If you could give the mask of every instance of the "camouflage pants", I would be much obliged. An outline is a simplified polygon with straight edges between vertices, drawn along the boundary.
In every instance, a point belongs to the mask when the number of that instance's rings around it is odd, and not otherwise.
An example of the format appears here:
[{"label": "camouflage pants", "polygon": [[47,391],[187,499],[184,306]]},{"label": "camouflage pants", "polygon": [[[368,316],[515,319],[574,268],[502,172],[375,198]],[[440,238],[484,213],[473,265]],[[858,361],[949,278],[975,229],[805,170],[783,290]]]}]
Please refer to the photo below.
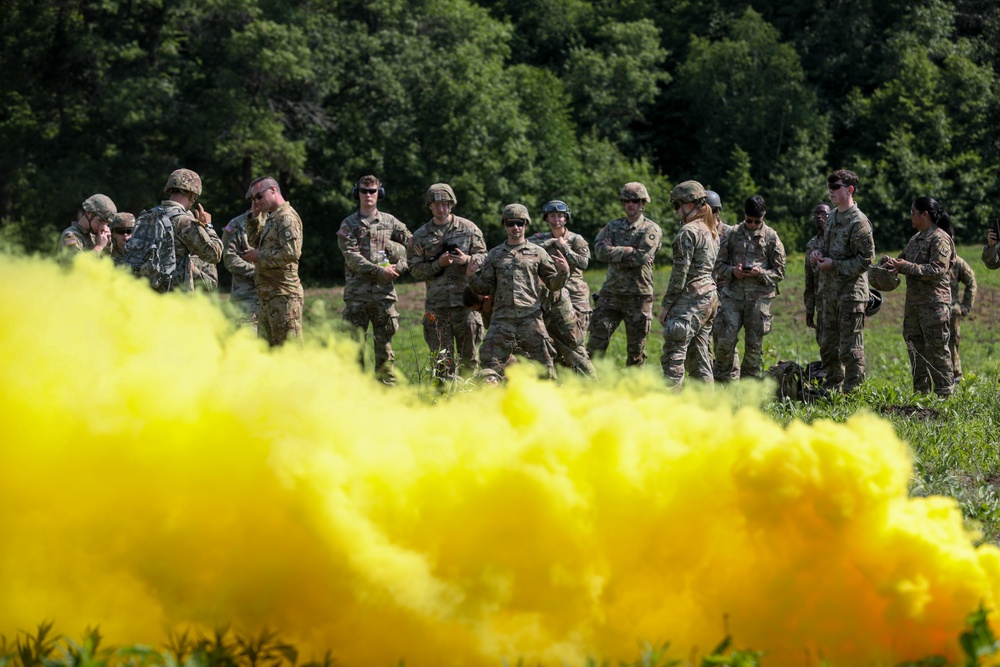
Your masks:
[{"label": "camouflage pants", "polygon": [[961,335],[960,328],[962,317],[953,313],[951,319],[951,328],[949,340],[949,348],[951,356],[953,371],[953,376],[956,380],[962,377],[962,372],[960,354],[959,348]]},{"label": "camouflage pants", "polygon": [[[353,328],[363,344],[369,324],[371,324],[374,349],[375,372],[377,377],[387,383],[395,383],[395,376],[393,370],[394,354],[391,344],[392,339],[399,327],[399,317],[392,301],[347,301],[342,316],[343,322]],[[363,346],[359,357],[363,368],[364,350]]]},{"label": "camouflage pants", "polygon": [[590,326],[592,315],[592,311],[586,311],[575,309],[576,319],[577,317],[577,323],[581,333],[585,339]]},{"label": "camouflage pants", "polygon": [[472,375],[477,371],[480,361],[479,347],[483,340],[483,328],[482,319],[479,313],[463,306],[427,308],[422,321],[424,338],[438,367],[437,371],[441,377],[451,378],[457,369],[464,375]]},{"label": "camouflage pants", "polygon": [[241,299],[236,299],[230,298],[230,304],[232,304],[240,315],[236,321],[237,326],[242,327],[251,328],[256,336],[258,332],[258,317],[259,305],[255,294],[253,298]]},{"label": "camouflage pants", "polygon": [[481,349],[483,365],[502,373],[514,353],[520,352],[529,358],[544,365],[549,378],[556,379],[556,373],[553,362],[554,349],[539,312],[539,315],[519,318],[501,319],[493,318]]},{"label": "camouflage pants", "polygon": [[737,355],[738,338],[740,329],[744,329],[744,357],[738,376],[759,378],[761,374],[763,337],[770,332],[771,324],[770,299],[764,298],[752,301],[723,298],[715,324],[714,334],[716,346],[716,354],[715,379],[719,381],[729,381],[734,369],[733,365]]},{"label": "camouflage pants", "polygon": [[578,312],[569,307],[554,307],[544,314],[543,321],[548,334],[552,341],[556,354],[555,358],[558,362],[580,374],[596,379],[596,371],[584,346],[585,334],[577,319]]},{"label": "camouflage pants", "polygon": [[693,378],[699,379],[709,383],[713,382],[712,362],[710,348],[713,327],[718,308],[717,293],[713,291],[707,294],[694,296],[683,296],[669,309],[663,330],[664,344],[661,359],[661,366],[665,378],[675,386],[679,387],[682,383],[686,373]]},{"label": "camouflage pants", "polygon": [[288,337],[302,338],[302,313],[303,301],[297,296],[280,295],[261,300],[258,316],[258,335],[267,340],[271,347],[282,345]]},{"label": "camouflage pants", "polygon": [[601,295],[597,302],[597,306],[593,313],[589,329],[590,336],[587,346],[587,351],[591,358],[605,355],[612,335],[623,320],[626,328],[627,348],[626,366],[642,366],[646,358],[645,347],[652,317],[652,296],[643,295],[627,296],[607,296]]},{"label": "camouflage pants", "polygon": [[950,303],[906,305],[904,309],[903,333],[910,359],[914,391],[918,393],[930,393],[932,389],[939,395],[946,396],[953,392],[954,380],[949,344],[950,332]]},{"label": "camouflage pants", "polygon": [[865,363],[863,333],[865,317],[864,312],[865,302],[842,301],[838,298],[825,298],[822,302],[822,310],[819,320],[821,361],[827,374],[826,387],[831,390],[849,392],[858,387],[865,380]]}]

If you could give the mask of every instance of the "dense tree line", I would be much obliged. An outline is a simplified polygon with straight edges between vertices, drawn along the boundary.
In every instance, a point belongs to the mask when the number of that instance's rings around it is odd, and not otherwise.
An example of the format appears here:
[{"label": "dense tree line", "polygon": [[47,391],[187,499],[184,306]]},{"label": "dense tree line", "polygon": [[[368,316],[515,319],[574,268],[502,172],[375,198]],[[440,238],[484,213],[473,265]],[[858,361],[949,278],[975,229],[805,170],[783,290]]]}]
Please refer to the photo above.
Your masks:
[{"label": "dense tree line", "polygon": [[790,248],[801,247],[809,234],[806,215],[825,195],[825,175],[834,168],[849,167],[860,175],[859,203],[874,223],[878,245],[900,248],[909,234],[908,207],[915,196],[931,194],[952,210],[961,242],[983,239],[985,219],[995,214],[1000,146],[997,83],[1000,11],[993,0],[762,0],[752,5],[734,0],[629,0],[617,2],[570,0],[87,0],[0,0],[0,55],[5,79],[0,91],[0,213],[4,237],[47,251],[86,195],[104,191],[124,210],[137,212],[156,203],[167,173],[181,165],[200,171],[205,181],[204,203],[221,223],[245,209],[242,194],[253,175],[274,173],[306,223],[303,274],[314,280],[329,280],[343,271],[334,236],[340,220],[353,209],[350,187],[364,173],[382,176],[390,196],[381,204],[414,229],[430,217],[420,197],[428,184],[443,180],[453,184],[461,201],[455,211],[480,223],[492,243],[502,238],[497,219],[503,204],[519,200],[535,211],[549,198],[564,198],[573,207],[575,228],[592,238],[607,219],[621,215],[616,192],[623,182],[641,179],[651,191],[650,216],[662,223],[669,239],[676,226],[666,198],[672,183],[692,177],[722,193],[730,220],[744,197],[760,192],[769,202],[769,216]]}]

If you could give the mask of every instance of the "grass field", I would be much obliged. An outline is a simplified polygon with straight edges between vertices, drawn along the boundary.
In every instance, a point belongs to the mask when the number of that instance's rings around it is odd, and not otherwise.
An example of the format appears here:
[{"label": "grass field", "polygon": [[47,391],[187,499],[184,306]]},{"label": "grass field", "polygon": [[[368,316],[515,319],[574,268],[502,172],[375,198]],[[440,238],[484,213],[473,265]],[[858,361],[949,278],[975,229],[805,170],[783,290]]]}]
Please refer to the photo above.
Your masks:
[{"label": "grass field", "polygon": [[[860,410],[868,410],[890,420],[899,436],[911,445],[916,463],[910,492],[916,496],[941,494],[957,499],[970,525],[980,528],[984,540],[1000,544],[1000,429],[1000,362],[995,354],[1000,344],[1000,314],[996,305],[1000,297],[1000,272],[988,271],[979,258],[981,246],[962,246],[958,253],[972,265],[978,284],[976,306],[963,324],[961,350],[965,378],[949,401],[912,393],[909,364],[901,332],[905,287],[886,294],[882,311],[867,322],[865,337],[868,380],[859,392],[809,404],[771,401],[762,407],[775,421],[784,424],[796,419],[808,422],[819,419],[842,421]],[[805,326],[802,298],[804,257],[800,254],[789,256],[787,275],[772,306],[774,320],[771,334],[765,339],[764,366],[789,358],[804,364],[819,358],[813,331]],[[394,340],[397,370],[412,383],[427,383],[432,361],[420,330],[425,285],[404,279],[398,283],[400,328]],[[324,329],[335,326],[343,307],[342,288],[307,289],[305,328]],[[647,347],[647,366],[629,371],[660,377],[659,358],[662,348],[661,326],[654,320]],[[620,327],[613,338],[606,363],[623,367],[625,346],[624,327]],[[593,290],[599,289],[604,277],[604,266],[595,262],[596,267],[585,275]],[[659,269],[655,276],[657,300],[665,291],[670,269]],[[366,346],[366,360],[371,363],[371,342]]]}]

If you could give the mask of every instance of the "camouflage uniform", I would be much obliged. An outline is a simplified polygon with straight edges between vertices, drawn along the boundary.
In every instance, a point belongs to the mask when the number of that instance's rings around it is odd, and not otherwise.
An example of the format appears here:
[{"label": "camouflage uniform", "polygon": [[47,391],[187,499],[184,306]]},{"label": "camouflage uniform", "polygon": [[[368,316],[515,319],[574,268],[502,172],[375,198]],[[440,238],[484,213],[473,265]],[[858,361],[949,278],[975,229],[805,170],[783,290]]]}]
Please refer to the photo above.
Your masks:
[{"label": "camouflage uniform", "polygon": [[247,237],[250,246],[258,250],[254,276],[259,302],[258,317],[260,332],[272,347],[283,344],[288,336],[301,337],[302,308],[304,295],[298,274],[298,267],[302,249],[303,233],[302,220],[287,200],[271,213],[247,221]]},{"label": "camouflage uniform", "polygon": [[830,212],[825,228],[821,255],[833,260],[833,268],[829,271],[819,271],[818,297],[822,311],[819,319],[821,360],[827,375],[827,388],[850,392],[861,384],[865,377],[865,363],[863,333],[864,325],[864,311],[869,299],[868,270],[873,265],[875,254],[871,223],[855,204],[843,213],[835,208]]},{"label": "camouflage uniform", "polygon": [[[631,225],[625,217],[612,220],[600,231],[595,240],[595,256],[600,261],[608,263],[607,277],[598,294],[597,306],[593,313],[587,350],[591,357],[605,355],[612,335],[621,322],[625,322],[627,341],[627,366],[641,366],[646,359],[645,346],[652,316],[653,288],[652,270],[654,257],[659,249],[662,238],[661,227],[641,214],[635,223]],[[633,251],[626,254],[623,247],[632,247]]]},{"label": "camouflage uniform", "polygon": [[446,244],[454,244],[470,257],[470,261],[482,262],[486,256],[486,247],[481,230],[470,220],[451,214],[448,223],[439,225],[432,219],[414,233],[408,256],[411,277],[427,282],[423,327],[424,339],[435,358],[441,360],[445,375],[450,376],[457,367],[471,375],[478,369],[480,358],[479,345],[483,339],[483,326],[481,314],[463,305],[463,292],[469,281],[466,272],[466,265],[455,264],[442,268],[437,264]]},{"label": "camouflage uniform", "polygon": [[250,210],[231,219],[223,231],[223,263],[232,276],[230,303],[239,308],[243,315],[237,324],[251,328],[257,333],[259,305],[256,286],[254,281],[255,265],[242,257],[240,253],[250,248],[247,233],[247,221]]},{"label": "camouflage uniform", "polygon": [[717,287],[713,275],[719,248],[719,242],[702,220],[697,219],[683,224],[673,242],[673,265],[667,289],[662,301],[662,307],[668,311],[663,330],[664,342],[661,365],[665,378],[676,386],[681,385],[686,374],[708,382],[713,382],[712,360],[710,350],[712,330],[718,307]]},{"label": "camouflage uniform", "polygon": [[125,212],[119,212],[114,217],[109,226],[112,233],[112,240],[110,244],[112,261],[117,266],[123,264],[124,260],[124,256],[125,242],[118,243],[116,240],[117,236],[115,232],[120,229],[130,228],[134,230],[135,222],[135,215]]},{"label": "camouflage uniform", "polygon": [[[950,273],[951,295],[951,333],[949,343],[953,369],[953,375],[957,382],[962,376],[961,362],[959,350],[960,338],[960,323],[970,312],[974,304],[977,286],[974,273],[969,264],[956,254]],[[961,300],[959,296],[959,284],[966,285]]]},{"label": "camouflage uniform", "polygon": [[[712,344],[713,356],[713,377],[720,377],[718,330],[713,326]],[[728,364],[732,369],[728,377],[729,380],[738,380],[740,376],[740,360],[737,348],[734,346],[732,350],[732,354]],[[735,227],[724,222],[717,218],[716,225],[720,246],[725,243],[728,235]],[[713,269],[713,277],[716,282],[718,294],[723,290],[725,283]]]},{"label": "camouflage uniform", "polygon": [[[728,380],[732,372],[730,365],[737,344],[740,327],[744,329],[745,342],[744,357],[740,372],[741,377],[760,377],[761,371],[763,337],[771,331],[770,303],[776,294],[776,286],[784,277],[786,260],[784,248],[775,230],[762,221],[758,229],[752,230],[743,223],[735,227],[721,245],[715,265],[715,274],[725,285],[720,294],[721,303],[715,324],[718,368],[714,379],[721,381]],[[760,268],[760,274],[752,278],[735,278],[733,270],[741,265]]]},{"label": "camouflage uniform", "polygon": [[995,270],[1000,268],[1000,242],[993,246],[985,245],[982,252],[982,260],[989,270]]},{"label": "camouflage uniform", "polygon": [[[73,254],[94,250],[96,245],[95,235],[83,231],[79,226],[78,222],[74,222],[66,229],[61,234],[58,243],[58,248],[60,252]],[[111,244],[110,242],[101,254],[102,256],[109,251]]]},{"label": "camouflage uniform", "polygon": [[584,334],[589,328],[592,312],[589,287],[582,275],[588,267],[590,260],[590,248],[585,238],[580,234],[567,230],[563,238],[568,249],[564,249],[558,242],[554,240],[551,232],[544,232],[535,234],[527,240],[545,248],[551,255],[554,249],[560,250],[570,266],[570,275],[567,281],[566,285],[578,323]]},{"label": "camouflage uniform", "polygon": [[489,252],[482,267],[470,283],[472,290],[479,295],[493,295],[493,307],[490,326],[481,349],[484,365],[502,372],[513,352],[520,350],[531,359],[543,363],[552,379],[556,376],[553,361],[554,348],[543,323],[541,308],[544,287],[556,294],[565,286],[568,275],[557,270],[548,253],[539,246],[527,241],[514,247],[505,241]]},{"label": "camouflage uniform", "polygon": [[211,224],[203,225],[197,221],[193,215],[179,203],[172,200],[164,200],[160,204],[171,221],[173,228],[175,243],[175,255],[177,270],[177,285],[182,286],[183,291],[193,291],[195,286],[193,260],[195,256],[214,265],[222,259],[222,243]]},{"label": "camouflage uniform", "polygon": [[[384,268],[379,262],[382,252],[388,261],[390,252],[387,243],[408,244],[412,236],[404,224],[389,213],[378,211],[373,216],[362,217],[359,209],[343,221],[337,235],[338,245],[345,258],[344,323],[354,327],[363,338],[370,322],[372,329],[376,375],[386,383],[394,382],[393,365],[395,356],[390,342],[398,329],[399,315],[394,305],[397,300],[394,282],[381,279]],[[402,257],[394,263],[401,276],[407,271],[406,257]]]},{"label": "camouflage uniform", "polygon": [[819,299],[818,286],[820,269],[810,261],[809,257],[813,250],[823,250],[823,237],[817,234],[807,242],[805,253],[805,265],[804,269],[805,283],[803,298],[806,313],[811,316],[815,327],[816,344],[820,344],[820,321],[816,314],[822,312],[822,305]]},{"label": "camouflage uniform", "polygon": [[950,269],[955,252],[953,240],[945,231],[932,224],[929,229],[914,234],[898,258],[911,262],[900,269],[900,273],[906,276],[906,296],[904,310],[903,335],[910,356],[914,392],[929,393],[932,387],[940,395],[951,395],[954,379],[949,346],[951,311]]}]

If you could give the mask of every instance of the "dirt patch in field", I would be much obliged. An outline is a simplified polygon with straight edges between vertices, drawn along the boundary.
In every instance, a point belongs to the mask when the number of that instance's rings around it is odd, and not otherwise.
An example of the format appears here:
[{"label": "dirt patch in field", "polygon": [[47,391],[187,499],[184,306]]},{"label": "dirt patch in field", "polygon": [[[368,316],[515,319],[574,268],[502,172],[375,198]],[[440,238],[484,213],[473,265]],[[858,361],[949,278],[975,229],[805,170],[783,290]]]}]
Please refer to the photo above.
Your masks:
[{"label": "dirt patch in field", "polygon": [[898,416],[913,419],[936,419],[939,415],[937,409],[917,406],[883,406],[879,411],[886,416]]}]

